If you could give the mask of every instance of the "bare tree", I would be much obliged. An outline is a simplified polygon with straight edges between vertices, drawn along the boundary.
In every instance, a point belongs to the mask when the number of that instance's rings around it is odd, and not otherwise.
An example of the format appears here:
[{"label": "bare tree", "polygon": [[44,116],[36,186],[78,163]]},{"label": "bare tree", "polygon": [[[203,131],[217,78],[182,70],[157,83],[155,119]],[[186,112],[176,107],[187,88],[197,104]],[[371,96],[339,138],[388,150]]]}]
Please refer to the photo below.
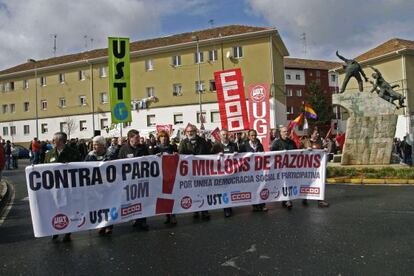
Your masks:
[{"label": "bare tree", "polygon": [[69,117],[66,117],[61,127],[62,128],[61,131],[65,132],[67,135],[70,140],[71,133],[74,132],[77,126],[77,125],[75,120]]}]

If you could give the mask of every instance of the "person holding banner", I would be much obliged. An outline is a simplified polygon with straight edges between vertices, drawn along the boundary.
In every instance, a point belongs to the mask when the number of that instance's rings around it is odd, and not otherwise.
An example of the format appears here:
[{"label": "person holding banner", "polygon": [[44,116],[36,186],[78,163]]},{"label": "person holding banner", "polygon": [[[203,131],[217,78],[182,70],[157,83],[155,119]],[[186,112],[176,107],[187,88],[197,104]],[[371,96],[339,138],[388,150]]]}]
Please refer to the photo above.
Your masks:
[{"label": "person holding banner", "polygon": [[[229,133],[227,129],[222,129],[220,132],[220,138],[221,140],[216,142],[213,146],[211,152],[211,153],[215,154],[219,154],[221,155],[223,154],[236,153],[239,151],[238,147],[236,143],[230,141],[229,137]],[[224,213],[225,217],[230,217],[232,214],[232,208],[224,208]]]},{"label": "person holding banner", "polygon": [[[157,147],[153,147],[153,154],[177,154],[178,152],[177,148],[175,144],[170,144],[170,140],[169,135],[167,131],[163,129],[158,132],[156,140],[157,142]],[[167,214],[166,217],[166,221],[163,223],[168,224],[175,225],[177,224],[176,215],[174,214]]]},{"label": "person holding banner", "polygon": [[[304,148],[309,150],[316,149],[322,149],[322,141],[320,137],[319,131],[316,129],[314,129],[309,140],[307,140],[303,143],[301,144],[301,148]],[[318,200],[318,207],[322,208],[329,207],[329,203],[323,200]],[[307,199],[303,199],[302,202],[303,205],[307,206],[309,204],[308,203]]]},{"label": "person holding banner", "polygon": [[[54,148],[46,153],[45,159],[45,163],[63,163],[76,162],[80,161],[80,153],[75,149],[67,144],[67,134],[63,132],[56,132],[53,137]],[[63,238],[63,242],[69,242],[71,239],[71,233],[66,233]],[[58,240],[58,235],[53,235],[52,240]]]},{"label": "person holding banner", "polygon": [[[243,143],[240,147],[240,152],[264,152],[264,150],[263,146],[257,137],[257,131],[253,129],[252,129],[248,131],[248,140]],[[266,212],[269,210],[265,207],[265,203],[261,203],[259,204],[254,204],[253,207],[253,211],[256,212]]]},{"label": "person holding banner", "polygon": [[[187,137],[181,141],[178,151],[179,154],[196,155],[210,154],[208,148],[207,143],[204,139],[197,135],[197,130],[196,126],[189,124],[185,130]],[[207,210],[201,212],[202,220],[209,220],[210,218],[209,212]],[[194,218],[199,218],[199,212],[194,212]]]},{"label": "person holding banner", "polygon": [[[107,149],[107,144],[105,138],[102,136],[95,136],[92,140],[92,144],[93,150],[88,153],[85,158],[85,161],[89,162],[90,161],[104,161],[111,160],[111,156],[108,150]],[[108,226],[100,228],[97,232],[101,235],[111,235],[113,230],[113,225]]]},{"label": "person holding banner", "polygon": [[[279,138],[275,139],[271,146],[270,150],[272,151],[293,150],[297,149],[295,142],[289,138],[288,128],[285,126],[281,126],[280,129]],[[293,207],[292,200],[287,200],[289,201],[283,201],[282,204],[283,207],[290,209]]]},{"label": "person holding banner", "polygon": [[[132,129],[127,132],[127,143],[122,146],[119,151],[118,158],[119,159],[131,158],[149,155],[148,146],[144,143],[140,143],[140,136],[138,130]],[[146,218],[140,218],[135,220],[133,226],[141,229],[146,231],[150,228],[146,222]]]}]

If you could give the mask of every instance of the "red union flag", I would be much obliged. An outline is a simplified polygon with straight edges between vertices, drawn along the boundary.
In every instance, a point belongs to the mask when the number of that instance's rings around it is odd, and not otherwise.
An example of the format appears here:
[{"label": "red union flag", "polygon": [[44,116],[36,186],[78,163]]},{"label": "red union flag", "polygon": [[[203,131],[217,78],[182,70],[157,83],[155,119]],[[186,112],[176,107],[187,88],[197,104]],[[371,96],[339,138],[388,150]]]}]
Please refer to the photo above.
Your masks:
[{"label": "red union flag", "polygon": [[241,69],[230,69],[232,70],[219,71],[214,73],[216,84],[217,94],[219,106],[222,128],[226,129],[229,131],[240,131],[249,129],[247,108],[242,78]]},{"label": "red union flag", "polygon": [[173,126],[170,124],[166,124],[168,125],[156,125],[156,130],[158,134],[161,130],[163,130],[167,131],[169,135],[171,135],[173,131]]},{"label": "red union flag", "polygon": [[249,111],[250,125],[250,129],[255,129],[257,132],[257,137],[261,142],[266,152],[269,150],[270,136],[270,116],[269,93],[268,86],[264,84],[256,84],[254,85],[249,85]]}]

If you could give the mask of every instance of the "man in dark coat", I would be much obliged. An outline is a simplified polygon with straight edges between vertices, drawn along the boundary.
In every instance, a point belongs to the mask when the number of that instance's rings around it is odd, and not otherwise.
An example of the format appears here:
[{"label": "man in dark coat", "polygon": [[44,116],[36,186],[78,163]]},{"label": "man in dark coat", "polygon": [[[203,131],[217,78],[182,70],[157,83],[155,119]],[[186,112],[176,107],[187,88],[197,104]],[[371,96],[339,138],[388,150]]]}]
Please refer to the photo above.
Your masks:
[{"label": "man in dark coat", "polygon": [[[291,150],[297,149],[295,142],[289,138],[288,129],[288,128],[284,126],[280,128],[280,134],[278,139],[274,140],[274,141],[271,146],[270,150],[272,151]],[[289,201],[284,201],[282,202],[282,206],[287,208],[290,209],[293,207],[292,201],[288,200]]]},{"label": "man in dark coat", "polygon": [[[210,152],[208,148],[206,140],[197,135],[197,128],[193,125],[189,125],[186,129],[186,133],[187,137],[181,141],[178,151],[179,154],[196,155],[210,154]],[[208,211],[202,211],[201,213],[202,219],[207,220],[211,219]],[[196,212],[194,214],[194,218],[198,218],[200,213]]]},{"label": "man in dark coat", "polygon": [[[144,143],[140,144],[140,136],[138,131],[132,128],[127,134],[127,139],[128,139],[127,143],[122,146],[119,151],[118,158],[119,159],[131,158],[149,155],[148,146]],[[141,229],[146,231],[150,228],[146,222],[146,218],[140,218],[135,220],[133,226]]]},{"label": "man in dark coat", "polygon": [[[79,152],[78,152],[67,144],[67,137],[66,133],[62,132],[58,132],[54,134],[53,139],[54,148],[46,153],[45,159],[45,163],[64,163],[81,161]],[[71,240],[71,233],[66,233],[63,239],[64,242],[67,242]],[[53,235],[52,239],[57,240],[59,235]]]},{"label": "man in dark coat", "polygon": [[[223,128],[220,132],[220,136],[221,140],[215,143],[212,148],[211,153],[216,154],[220,154],[237,153],[239,150],[237,144],[229,140],[229,135],[228,130],[224,129]],[[230,217],[232,214],[232,208],[224,208],[224,213],[225,217]]]}]

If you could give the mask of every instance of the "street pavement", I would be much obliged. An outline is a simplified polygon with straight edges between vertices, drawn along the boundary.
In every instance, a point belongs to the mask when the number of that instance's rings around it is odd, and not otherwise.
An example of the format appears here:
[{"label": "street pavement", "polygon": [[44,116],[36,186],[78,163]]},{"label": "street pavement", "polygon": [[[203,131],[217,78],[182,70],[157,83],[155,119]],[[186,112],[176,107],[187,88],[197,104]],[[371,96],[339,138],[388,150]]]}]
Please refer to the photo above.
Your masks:
[{"label": "street pavement", "polygon": [[235,209],[233,218],[224,218],[222,210],[213,211],[210,222],[196,221],[189,215],[179,215],[177,227],[164,226],[162,216],[149,219],[150,232],[137,231],[128,223],[116,225],[112,237],[100,237],[96,231],[86,231],[73,234],[71,243],[53,243],[50,238],[34,238],[23,168],[13,171],[5,171],[4,176],[14,187],[15,197],[8,215],[4,221],[0,217],[0,275],[111,275],[115,274],[134,275],[392,275],[411,275],[414,268],[414,186],[373,186],[327,185],[327,199],[332,205],[327,209],[318,208],[315,201],[307,207],[302,206],[300,201],[295,201],[292,211],[282,208],[280,203],[268,204],[269,213],[253,213],[250,206]]}]

